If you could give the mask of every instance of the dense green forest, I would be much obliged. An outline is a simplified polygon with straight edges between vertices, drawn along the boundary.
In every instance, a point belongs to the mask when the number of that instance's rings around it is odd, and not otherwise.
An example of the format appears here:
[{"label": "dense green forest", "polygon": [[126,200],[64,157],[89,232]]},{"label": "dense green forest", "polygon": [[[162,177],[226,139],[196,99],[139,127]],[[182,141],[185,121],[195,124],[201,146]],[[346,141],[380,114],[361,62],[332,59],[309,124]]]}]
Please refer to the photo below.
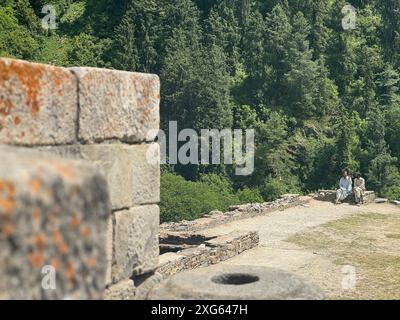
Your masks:
[{"label": "dense green forest", "polygon": [[[214,209],[223,209],[234,203],[271,200],[286,192],[305,192],[336,186],[341,168],[348,167],[352,172],[360,170],[367,180],[367,187],[386,197],[400,199],[400,0],[351,0],[351,4],[357,9],[355,29],[343,30],[341,9],[348,3],[341,0],[41,0],[0,0],[0,55],[66,66],[93,66],[160,74],[162,87],[161,128],[168,129],[168,121],[177,120],[180,128],[239,128],[256,130],[255,172],[249,176],[236,176],[231,165],[165,165],[162,169],[161,207],[163,220],[192,219]],[[45,15],[41,12],[45,4],[56,5],[57,29],[43,30],[41,20]]]}]

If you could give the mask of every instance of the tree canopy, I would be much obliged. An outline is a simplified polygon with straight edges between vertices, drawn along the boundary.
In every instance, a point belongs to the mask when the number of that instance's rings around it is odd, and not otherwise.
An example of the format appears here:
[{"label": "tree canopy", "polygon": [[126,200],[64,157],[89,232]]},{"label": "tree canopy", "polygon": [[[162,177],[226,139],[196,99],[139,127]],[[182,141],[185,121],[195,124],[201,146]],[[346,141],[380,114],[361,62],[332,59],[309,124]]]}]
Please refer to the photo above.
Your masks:
[{"label": "tree canopy", "polygon": [[[366,178],[368,186],[380,194],[400,199],[400,0],[351,0],[356,10],[356,29],[344,30],[342,26],[344,0],[83,0],[0,0],[0,55],[65,66],[91,66],[160,74],[162,84],[161,127],[167,130],[169,121],[178,121],[179,128],[204,129],[240,128],[256,130],[255,172],[250,176],[235,176],[230,165],[196,165],[167,167],[161,190],[169,196],[177,184],[192,188],[183,178],[205,189],[204,175],[217,175],[230,185],[225,188],[239,199],[238,193],[251,194],[270,200],[286,192],[303,192],[336,186],[340,169],[347,166],[352,171],[361,171]],[[57,29],[47,31],[41,27],[42,9],[47,3],[56,7]],[[171,174],[184,176],[175,179]],[[172,210],[176,203],[164,210]]]}]

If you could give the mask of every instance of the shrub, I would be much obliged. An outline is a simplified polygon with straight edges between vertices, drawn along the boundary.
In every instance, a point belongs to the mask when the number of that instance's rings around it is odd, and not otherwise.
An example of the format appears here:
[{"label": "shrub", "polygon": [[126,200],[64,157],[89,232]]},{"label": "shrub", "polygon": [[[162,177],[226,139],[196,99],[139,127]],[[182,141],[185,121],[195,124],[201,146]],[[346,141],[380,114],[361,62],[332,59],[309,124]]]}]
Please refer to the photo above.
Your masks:
[{"label": "shrub", "polygon": [[241,204],[248,203],[260,203],[264,202],[264,200],[259,190],[257,189],[251,189],[246,187],[243,189],[238,191],[237,194],[238,197]]},{"label": "shrub", "polygon": [[392,186],[383,192],[383,195],[389,199],[392,200],[400,200],[400,186]]},{"label": "shrub", "polygon": [[232,199],[229,194],[221,194],[218,187],[209,184],[204,182],[194,182],[185,180],[183,177],[175,175],[171,173],[163,173],[161,176],[161,200],[160,204],[161,216],[161,222],[171,221],[190,220],[196,219],[213,210],[226,210],[231,203]]},{"label": "shrub", "polygon": [[273,201],[277,199],[282,195],[288,193],[300,193],[300,188],[299,188],[297,179],[294,177],[286,179],[267,178],[262,188],[261,189],[261,193],[263,197],[266,201]]},{"label": "shrub", "polygon": [[274,200],[285,193],[292,192],[298,192],[295,179],[290,180],[289,183],[273,179],[267,181],[261,193],[259,189],[251,189],[247,187],[237,191],[234,190],[229,179],[214,173],[210,174],[203,174],[200,178],[200,180],[195,182],[186,180],[181,176],[168,172],[163,171],[161,175],[161,199],[160,203],[161,217],[161,222],[188,220],[194,220],[214,210],[227,211],[230,205],[249,203],[260,203],[264,202],[263,195],[265,195],[267,200]]}]

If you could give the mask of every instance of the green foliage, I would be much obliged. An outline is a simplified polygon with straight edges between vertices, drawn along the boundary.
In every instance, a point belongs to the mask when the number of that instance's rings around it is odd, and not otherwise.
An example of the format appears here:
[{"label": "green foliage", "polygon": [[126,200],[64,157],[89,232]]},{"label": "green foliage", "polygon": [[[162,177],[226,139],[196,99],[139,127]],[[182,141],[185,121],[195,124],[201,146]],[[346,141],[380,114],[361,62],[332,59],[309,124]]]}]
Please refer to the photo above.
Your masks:
[{"label": "green foliage", "polygon": [[273,201],[280,197],[281,195],[289,193],[299,193],[300,191],[296,177],[292,177],[284,180],[275,178],[267,178],[264,185],[261,189],[262,197],[267,201]]},{"label": "green foliage", "polygon": [[[71,50],[71,39],[65,37],[61,37],[57,35],[54,35],[47,37],[43,40],[41,49],[37,56],[37,61],[44,63],[52,64],[60,66],[70,66],[68,55],[68,51]],[[76,65],[75,61],[72,65]]]},{"label": "green foliage", "polygon": [[162,87],[163,101],[161,107],[161,115],[164,122],[171,120],[177,120],[180,125],[197,130],[208,128],[221,129],[232,126],[231,103],[229,93],[230,84],[228,71],[225,65],[225,54],[218,46],[204,47],[199,41],[196,34],[188,36],[185,31],[177,28],[167,47],[168,53],[165,58],[163,67],[161,71],[161,78],[165,79]]},{"label": "green foliage", "polygon": [[262,203],[263,199],[259,191],[245,188],[236,192],[232,188],[231,183],[228,179],[215,174],[202,175],[200,181],[195,182],[186,180],[182,177],[171,173],[162,173],[161,178],[161,199],[160,208],[162,221],[167,221],[192,220],[200,217],[214,210],[227,211],[229,206],[234,204],[249,203]]},{"label": "green foliage", "polygon": [[68,50],[67,54],[69,63],[71,65],[79,66],[100,67],[104,66],[104,63],[102,59],[102,53],[109,43],[108,41],[99,41],[94,37],[84,33],[80,34],[71,39],[71,46]]},{"label": "green foliage", "polygon": [[393,186],[384,191],[383,195],[386,197],[390,200],[395,200],[399,201],[400,197],[400,186]]},{"label": "green foliage", "polygon": [[264,200],[259,189],[251,189],[247,187],[246,187],[236,193],[239,199],[239,202],[244,204],[247,203],[260,203],[264,202]]},{"label": "green foliage", "polygon": [[400,176],[398,168],[396,165],[397,159],[393,157],[388,154],[380,154],[373,159],[370,163],[367,174],[369,187],[377,191],[382,195],[389,191],[394,187],[400,186]]},{"label": "green foliage", "polygon": [[18,20],[16,11],[10,6],[0,7],[0,55],[24,59],[32,59],[39,47],[39,43],[35,36],[30,31],[27,26]]},{"label": "green foliage", "polygon": [[217,180],[217,185],[212,185],[213,178],[205,180],[208,182],[200,182],[186,181],[183,177],[169,173],[164,173],[161,177],[161,200],[160,204],[161,216],[161,221],[167,221],[192,220],[198,218],[211,211],[216,209],[226,211],[229,205],[234,203],[233,198],[222,182]]}]

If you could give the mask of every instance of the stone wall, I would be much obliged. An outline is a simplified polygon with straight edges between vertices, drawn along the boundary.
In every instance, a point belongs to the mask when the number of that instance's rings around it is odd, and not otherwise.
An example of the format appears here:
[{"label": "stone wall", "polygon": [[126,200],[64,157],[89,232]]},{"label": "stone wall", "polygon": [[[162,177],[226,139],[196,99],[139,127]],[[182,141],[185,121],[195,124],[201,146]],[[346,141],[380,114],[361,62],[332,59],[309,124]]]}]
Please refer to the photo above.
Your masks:
[{"label": "stone wall", "polygon": [[112,213],[108,221],[106,256],[108,268],[105,281],[107,286],[106,298],[131,298],[140,297],[140,286],[155,278],[155,273],[158,263],[159,201],[159,147],[154,141],[159,127],[159,115],[160,87],[159,78],[155,75],[91,68],[74,68],[68,69],[10,59],[0,59],[0,144],[9,144],[17,146],[25,146],[65,158],[86,160],[94,164],[106,177],[110,194]]},{"label": "stone wall", "polygon": [[245,219],[266,214],[280,210],[284,210],[296,206],[308,203],[312,198],[308,196],[302,196],[294,194],[281,195],[281,198],[271,202],[236,205],[230,207],[228,212],[213,211],[201,218],[191,221],[170,222],[161,224],[160,229],[161,238],[162,236],[167,235],[171,232],[195,232],[215,227],[222,224],[228,223],[233,221]]},{"label": "stone wall", "polygon": [[[258,246],[259,242],[259,236],[257,232],[251,231],[247,232],[234,232],[227,234],[214,237],[206,240],[200,245],[177,252],[170,252],[160,255],[160,265],[157,271],[165,277],[171,276],[183,271],[213,265],[229,259],[245,251]],[[181,240],[185,243],[185,238]],[[180,237],[177,233],[176,237]]]},{"label": "stone wall", "polygon": [[[333,202],[336,198],[336,190],[320,190],[315,194],[313,196],[314,198],[321,201],[326,201]],[[376,195],[374,191],[366,191],[364,195],[364,203],[366,204],[374,202],[376,198]],[[355,202],[354,197],[355,196],[350,196],[344,201],[348,203],[353,203]]]}]

